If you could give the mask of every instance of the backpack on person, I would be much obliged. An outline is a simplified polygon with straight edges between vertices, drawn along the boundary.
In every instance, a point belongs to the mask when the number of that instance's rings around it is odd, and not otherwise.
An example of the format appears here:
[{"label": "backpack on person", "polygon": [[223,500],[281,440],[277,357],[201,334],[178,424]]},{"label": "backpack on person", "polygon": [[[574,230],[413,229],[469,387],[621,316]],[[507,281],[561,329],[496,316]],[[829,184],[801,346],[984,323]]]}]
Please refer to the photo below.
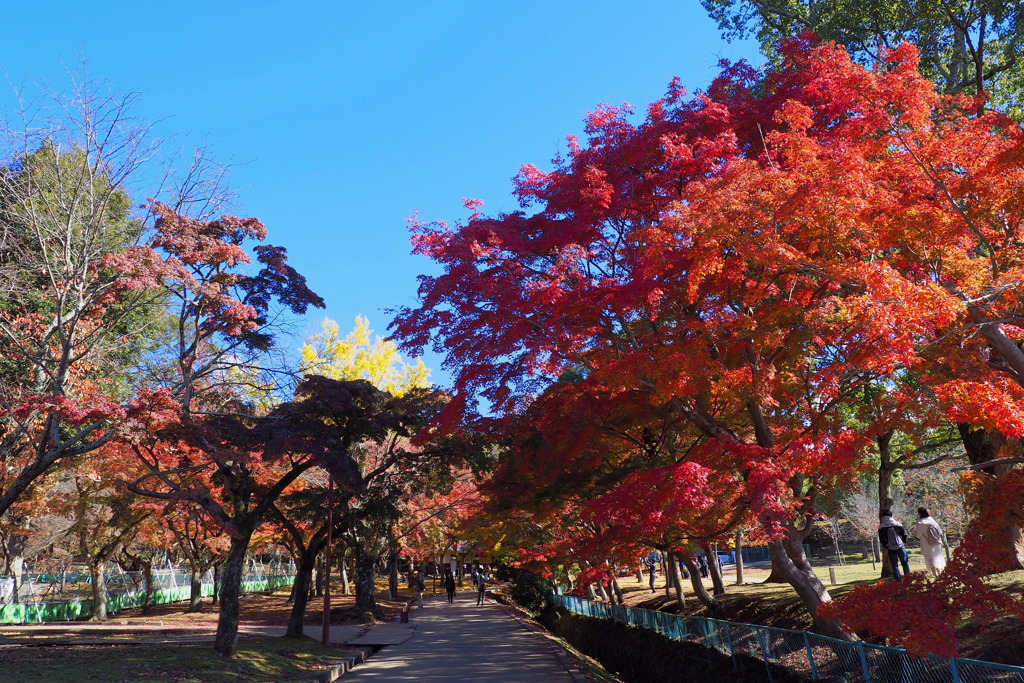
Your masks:
[{"label": "backpack on person", "polygon": [[904,547],[904,543],[902,538],[898,532],[896,526],[894,525],[886,527],[886,548],[889,550],[899,549]]},{"label": "backpack on person", "polygon": [[941,544],[942,538],[942,534],[936,526],[932,525],[928,525],[926,533],[930,540],[937,544]]},{"label": "backpack on person", "polygon": [[418,576],[416,580],[416,587],[419,592],[423,592],[426,587],[425,580],[422,576]]}]

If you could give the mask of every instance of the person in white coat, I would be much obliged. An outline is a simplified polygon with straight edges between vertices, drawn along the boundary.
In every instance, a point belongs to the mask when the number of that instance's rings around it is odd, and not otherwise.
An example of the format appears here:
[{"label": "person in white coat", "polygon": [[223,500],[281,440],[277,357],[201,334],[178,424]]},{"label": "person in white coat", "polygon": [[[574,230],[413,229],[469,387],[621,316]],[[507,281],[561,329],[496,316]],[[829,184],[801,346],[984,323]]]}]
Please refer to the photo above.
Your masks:
[{"label": "person in white coat", "polygon": [[919,540],[921,552],[925,563],[927,573],[933,576],[938,576],[945,567],[945,560],[942,541],[942,529],[930,515],[926,507],[918,507],[919,518],[915,525],[915,534]]}]

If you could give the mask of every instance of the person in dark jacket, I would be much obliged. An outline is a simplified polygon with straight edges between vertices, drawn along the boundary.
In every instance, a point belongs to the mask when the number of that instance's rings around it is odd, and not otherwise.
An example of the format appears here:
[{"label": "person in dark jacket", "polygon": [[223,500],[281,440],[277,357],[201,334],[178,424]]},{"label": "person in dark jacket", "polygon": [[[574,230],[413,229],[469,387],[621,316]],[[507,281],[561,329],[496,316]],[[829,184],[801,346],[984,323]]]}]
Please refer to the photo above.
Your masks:
[{"label": "person in dark jacket", "polygon": [[426,583],[424,573],[420,570],[416,575],[414,581],[414,585],[417,595],[418,609],[423,609],[424,607],[423,595],[426,587]]},{"label": "person in dark jacket", "polygon": [[649,586],[652,593],[656,593],[655,584],[657,576],[657,567],[662,558],[659,553],[653,552],[643,559],[649,571]]},{"label": "person in dark jacket", "polygon": [[477,606],[485,605],[486,601],[486,588],[488,577],[484,567],[480,567],[478,571],[474,575],[475,577],[474,582],[477,589]]},{"label": "person in dark jacket", "polygon": [[[892,568],[895,580],[902,581],[903,576],[910,573],[907,550],[905,546],[907,535],[904,526],[894,519],[889,509],[882,509],[880,513],[880,520],[878,535],[881,546],[886,549]],[[900,566],[904,570],[901,576]]]},{"label": "person in dark jacket", "polygon": [[448,568],[445,575],[444,581],[444,585],[447,595],[448,602],[451,604],[454,600],[456,589],[456,582],[450,568]]}]

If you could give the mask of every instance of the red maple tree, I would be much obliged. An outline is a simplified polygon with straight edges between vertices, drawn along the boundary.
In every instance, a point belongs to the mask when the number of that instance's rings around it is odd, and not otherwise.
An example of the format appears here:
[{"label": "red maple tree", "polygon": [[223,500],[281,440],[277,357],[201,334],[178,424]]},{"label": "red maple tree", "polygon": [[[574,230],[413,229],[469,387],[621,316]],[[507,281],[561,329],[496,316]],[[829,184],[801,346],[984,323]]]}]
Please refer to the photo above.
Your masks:
[{"label": "red maple tree", "polygon": [[[994,112],[979,117],[973,101],[940,97],[918,71],[912,45],[892,50],[873,71],[854,64],[842,48],[803,39],[782,46],[782,64],[762,75],[743,65],[727,65],[706,93],[688,99],[676,82],[637,125],[626,108],[602,107],[588,118],[585,145],[573,139],[550,173],[524,166],[515,187],[524,210],[491,217],[477,210],[463,225],[414,224],[414,249],[442,264],[442,275],[421,278],[421,306],[400,312],[394,332],[415,350],[433,340],[455,371],[456,396],[448,418],[471,412],[478,397],[510,422],[534,404],[530,417],[550,459],[543,467],[570,477],[609,460],[588,448],[546,448],[564,426],[565,410],[548,410],[547,396],[567,395],[585,416],[599,398],[604,406],[642,401],[685,422],[677,431],[697,446],[649,465],[704,464],[743,483],[745,504],[769,533],[774,572],[793,584],[823,633],[846,637],[842,627],[817,608],[830,597],[805,560],[800,542],[811,526],[817,493],[850,482],[875,436],[848,428],[843,411],[865,387],[896,380],[903,372],[921,373],[951,420],[1011,438],[1019,434],[1024,353],[1014,344],[1016,251],[1020,127]],[[544,486],[557,479],[526,467],[519,486]]]}]

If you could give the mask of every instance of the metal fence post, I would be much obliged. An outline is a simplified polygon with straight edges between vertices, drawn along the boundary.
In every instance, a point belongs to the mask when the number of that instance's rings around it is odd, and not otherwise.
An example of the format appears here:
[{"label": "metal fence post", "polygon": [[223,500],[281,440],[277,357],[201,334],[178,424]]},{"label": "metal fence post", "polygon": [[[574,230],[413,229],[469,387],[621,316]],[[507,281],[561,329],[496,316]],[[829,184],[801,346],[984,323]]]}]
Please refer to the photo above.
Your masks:
[{"label": "metal fence post", "polygon": [[814,660],[813,653],[807,632],[803,631],[804,639],[811,671],[812,679],[817,679],[818,677]]},{"label": "metal fence post", "polygon": [[955,657],[951,657],[949,660],[953,683],[961,683],[961,681],[958,670]]},{"label": "metal fence post", "polygon": [[766,634],[762,629],[758,628],[755,632],[762,651],[762,655],[769,681],[774,683],[774,679],[771,671],[769,659],[770,659],[767,633]]},{"label": "metal fence post", "polygon": [[731,658],[733,663],[734,669],[738,669],[738,665],[731,636],[731,629],[727,625],[726,630],[726,634]]},{"label": "metal fence post", "polygon": [[866,652],[865,647],[863,641],[857,641],[858,646],[863,669],[864,676],[866,681],[870,681],[871,679],[867,661],[866,656]]}]

